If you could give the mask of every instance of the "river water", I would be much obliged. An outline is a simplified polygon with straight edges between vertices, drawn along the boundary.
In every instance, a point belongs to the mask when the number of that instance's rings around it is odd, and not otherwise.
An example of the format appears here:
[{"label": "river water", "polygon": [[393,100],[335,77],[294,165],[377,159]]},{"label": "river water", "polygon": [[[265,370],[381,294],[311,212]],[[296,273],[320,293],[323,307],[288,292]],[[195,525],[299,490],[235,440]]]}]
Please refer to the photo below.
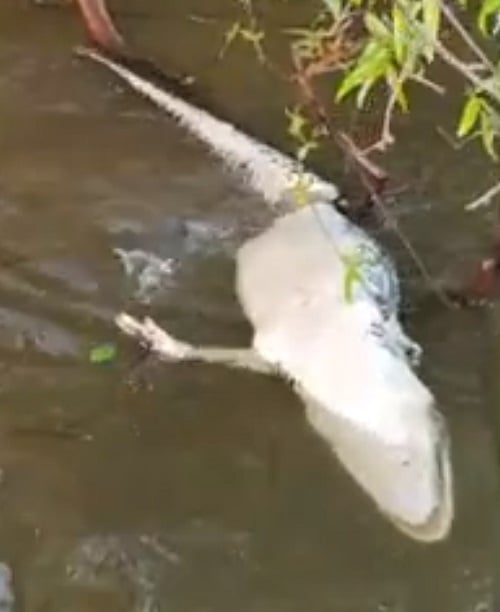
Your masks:
[{"label": "river water", "polygon": [[[115,311],[126,307],[149,313],[192,341],[239,345],[248,341],[250,331],[233,296],[233,252],[240,239],[268,217],[260,200],[243,194],[206,151],[152,107],[117,85],[110,76],[74,57],[70,50],[84,38],[74,13],[64,8],[37,8],[26,1],[1,0],[0,15],[0,558],[13,569],[17,611],[102,612],[122,611],[243,612],[483,612],[493,610],[496,543],[499,387],[495,383],[495,322],[491,310],[449,311],[425,298],[425,283],[393,239],[404,279],[416,305],[408,315],[413,335],[425,346],[424,376],[435,392],[451,429],[458,515],[448,541],[426,547],[397,533],[375,510],[307,425],[300,402],[282,381],[216,367],[141,363],[134,346],[119,336],[111,321]],[[406,190],[396,198],[394,213],[435,276],[461,275],[480,250],[488,230],[488,214],[465,215],[462,205],[487,185],[491,171],[479,150],[454,151],[435,129],[457,111],[452,102],[424,96],[415,100],[416,115],[399,121],[399,146],[386,163]],[[123,31],[162,65],[197,74],[204,90],[225,113],[248,126],[259,136],[286,147],[283,107],[291,102],[290,92],[259,66],[247,48],[236,47],[221,64],[211,62],[226,29],[240,16],[240,6],[227,0],[189,0],[173,7],[158,0],[123,0],[114,4]],[[281,53],[278,28],[301,21],[299,2],[266,3],[265,17],[276,53]],[[105,341],[117,345],[118,358],[106,367],[89,363],[89,351]],[[331,153],[318,162],[330,176],[349,185],[341,162]]]}]

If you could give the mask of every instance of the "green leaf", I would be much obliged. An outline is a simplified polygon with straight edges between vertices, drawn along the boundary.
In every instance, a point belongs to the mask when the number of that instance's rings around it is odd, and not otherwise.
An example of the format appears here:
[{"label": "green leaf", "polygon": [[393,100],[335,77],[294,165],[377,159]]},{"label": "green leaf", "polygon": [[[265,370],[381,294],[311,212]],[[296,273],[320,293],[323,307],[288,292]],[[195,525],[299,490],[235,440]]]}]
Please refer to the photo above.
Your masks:
[{"label": "green leaf", "polygon": [[483,0],[482,6],[478,16],[478,26],[482,33],[486,36],[489,34],[487,28],[489,19],[492,15],[500,10],[500,0]]},{"label": "green leaf", "polygon": [[396,99],[401,110],[405,113],[407,113],[409,109],[409,102],[403,87],[403,82],[399,79],[394,86],[394,90],[396,95]]},{"label": "green leaf", "polygon": [[495,140],[496,134],[493,125],[491,117],[488,112],[487,107],[485,108],[483,104],[481,115],[481,135],[484,148],[488,154],[493,160],[498,161],[498,155],[495,148]]},{"label": "green leaf", "polygon": [[296,156],[300,162],[304,162],[308,157],[310,153],[319,148],[319,143],[313,140],[305,142],[297,149]]},{"label": "green leaf", "polygon": [[331,12],[335,19],[337,19],[340,17],[342,9],[343,9],[343,1],[341,0],[323,0],[323,2]]},{"label": "green leaf", "polygon": [[296,107],[293,109],[285,108],[285,114],[289,121],[287,129],[287,133],[294,139],[302,143],[306,140],[305,134],[305,130],[307,126],[308,122],[307,118],[302,114],[300,108]]},{"label": "green leaf", "polygon": [[348,254],[343,256],[343,260],[345,268],[344,275],[344,297],[347,303],[352,303],[354,298],[354,290],[355,286],[361,284],[363,279],[361,269],[362,258],[358,252],[353,254]]},{"label": "green leaf", "polygon": [[408,112],[409,106],[408,99],[404,91],[404,79],[396,73],[396,72],[393,68],[389,68],[386,73],[386,78],[387,82],[393,91],[395,95],[396,100],[399,106],[403,112]]},{"label": "green leaf", "polygon": [[291,189],[291,192],[297,206],[300,207],[306,206],[310,202],[311,196],[311,186],[312,180],[309,174],[301,173],[296,175],[294,184]]},{"label": "green leaf", "polygon": [[358,270],[352,266],[346,269],[344,277],[344,295],[346,302],[350,304],[353,302],[355,285],[360,283],[362,278]]},{"label": "green leaf", "polygon": [[457,130],[457,136],[461,138],[467,136],[472,131],[478,120],[482,106],[482,99],[476,95],[472,95],[465,104],[460,118]]},{"label": "green leaf", "polygon": [[378,16],[371,12],[367,12],[364,19],[365,25],[369,33],[373,35],[374,37],[387,40],[391,37],[391,33],[388,27],[384,23]]},{"label": "green leaf", "polygon": [[394,3],[393,10],[393,44],[395,57],[399,64],[403,64],[408,44],[408,26],[406,18],[403,12],[397,3]]},{"label": "green leaf", "polygon": [[356,66],[347,74],[340,85],[336,95],[336,101],[340,100],[346,96],[354,89],[361,86],[368,80],[375,81],[384,76],[387,71],[391,66],[391,55],[390,51],[386,46],[374,41],[370,41],[360,57]]},{"label": "green leaf", "polygon": [[423,18],[427,33],[434,44],[438,36],[440,23],[441,12],[440,1],[438,0],[422,0]]},{"label": "green leaf", "polygon": [[376,81],[376,79],[372,78],[371,79],[367,79],[363,82],[358,91],[356,98],[356,105],[359,109],[363,108],[366,98]]},{"label": "green leaf", "polygon": [[362,84],[365,78],[358,73],[360,72],[355,70],[346,74],[337,91],[335,99],[337,102],[341,100],[345,97],[354,89]]},{"label": "green leaf", "polygon": [[92,348],[89,354],[89,359],[90,363],[98,365],[102,364],[109,363],[115,360],[117,355],[117,349],[115,345],[110,343],[105,343]]}]

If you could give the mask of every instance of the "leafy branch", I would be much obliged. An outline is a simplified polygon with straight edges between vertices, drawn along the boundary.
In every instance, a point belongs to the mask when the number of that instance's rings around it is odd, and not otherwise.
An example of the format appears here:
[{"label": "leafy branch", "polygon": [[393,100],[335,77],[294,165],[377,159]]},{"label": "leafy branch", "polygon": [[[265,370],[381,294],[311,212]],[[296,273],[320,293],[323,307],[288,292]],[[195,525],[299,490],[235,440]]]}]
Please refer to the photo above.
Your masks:
[{"label": "leafy branch", "polygon": [[[314,151],[329,140],[342,151],[358,174],[369,195],[370,201],[378,207],[389,224],[396,232],[429,284],[435,286],[425,266],[385,205],[383,195],[388,175],[371,156],[376,152],[382,152],[398,143],[393,125],[396,113],[409,113],[411,109],[410,83],[423,87],[438,95],[447,95],[446,87],[435,79],[435,66],[444,65],[460,77],[463,84],[463,102],[454,127],[458,141],[465,145],[474,140],[480,141],[486,154],[494,164],[498,163],[497,144],[500,134],[500,62],[492,55],[490,39],[500,28],[500,0],[321,0],[322,8],[308,25],[283,30],[290,41],[291,71],[278,70],[264,50],[265,30],[259,23],[251,0],[239,0],[245,8],[248,30],[259,33],[256,51],[259,60],[297,87],[297,105],[292,109],[287,109],[288,133],[295,144],[295,155],[302,165]],[[379,136],[370,144],[362,146],[341,126],[332,121],[332,111],[346,100],[353,100],[358,109],[364,109],[375,100],[382,102]],[[500,194],[500,181],[464,207],[467,211],[476,210],[489,204]],[[298,205],[306,204],[308,186],[299,175],[295,191]],[[331,98],[319,95],[318,80],[326,78],[331,80],[334,92]],[[252,42],[256,37],[241,34],[241,27],[235,28],[229,38]],[[356,276],[350,261],[350,281]],[[444,302],[447,297],[436,289]]]}]

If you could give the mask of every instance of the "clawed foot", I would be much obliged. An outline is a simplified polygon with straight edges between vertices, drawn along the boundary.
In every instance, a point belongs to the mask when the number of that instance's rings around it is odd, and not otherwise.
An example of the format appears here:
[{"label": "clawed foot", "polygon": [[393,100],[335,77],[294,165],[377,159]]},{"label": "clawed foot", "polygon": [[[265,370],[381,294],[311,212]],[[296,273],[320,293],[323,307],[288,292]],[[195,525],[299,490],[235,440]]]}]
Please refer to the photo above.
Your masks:
[{"label": "clawed foot", "polygon": [[144,318],[142,322],[135,318],[125,313],[120,313],[115,319],[116,324],[124,333],[135,338],[152,352],[157,354],[162,359],[174,361],[179,361],[189,357],[193,348],[190,344],[177,340],[160,327],[149,317]]}]

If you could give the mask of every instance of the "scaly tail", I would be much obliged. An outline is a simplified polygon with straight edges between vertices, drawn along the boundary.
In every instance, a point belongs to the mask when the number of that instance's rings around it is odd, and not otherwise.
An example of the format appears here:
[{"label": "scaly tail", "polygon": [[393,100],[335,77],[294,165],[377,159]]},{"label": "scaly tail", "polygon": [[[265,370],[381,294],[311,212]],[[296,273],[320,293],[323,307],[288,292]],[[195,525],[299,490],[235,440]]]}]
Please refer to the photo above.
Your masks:
[{"label": "scaly tail", "polygon": [[246,186],[261,196],[273,207],[291,209],[297,205],[297,188],[303,184],[308,203],[323,202],[335,202],[339,197],[339,191],[335,186],[311,172],[305,171],[299,163],[284,154],[244,133],[231,124],[218,118],[192,101],[192,92],[180,81],[165,75],[149,62],[119,54],[109,54],[93,49],[84,48],[78,50],[78,55],[92,60],[106,67],[128,84],[131,88],[150,100],[177,120],[179,124],[205,144],[221,159],[228,168],[238,173],[243,179]]}]

